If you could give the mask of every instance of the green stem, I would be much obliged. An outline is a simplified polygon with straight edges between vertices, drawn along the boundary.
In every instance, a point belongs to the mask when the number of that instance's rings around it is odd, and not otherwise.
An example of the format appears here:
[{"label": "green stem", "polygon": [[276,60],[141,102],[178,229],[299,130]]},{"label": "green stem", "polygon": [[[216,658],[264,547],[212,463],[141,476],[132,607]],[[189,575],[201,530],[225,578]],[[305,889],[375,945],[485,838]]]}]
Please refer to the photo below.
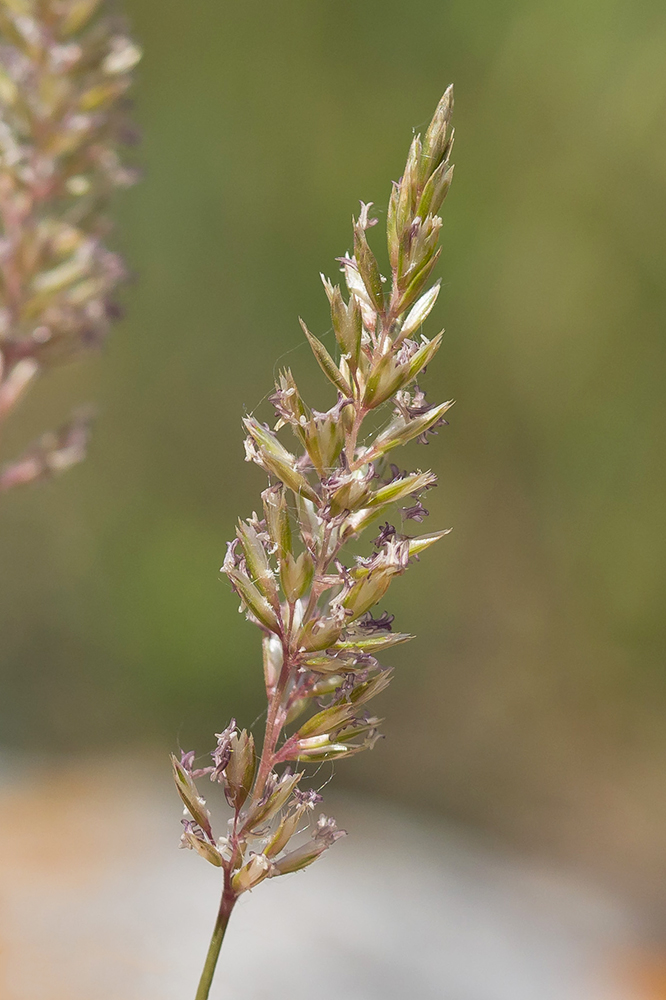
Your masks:
[{"label": "green stem", "polygon": [[224,936],[230,916],[236,901],[236,897],[230,888],[228,872],[225,872],[225,885],[216,921],[196,995],[195,1000],[208,1000],[210,990]]}]

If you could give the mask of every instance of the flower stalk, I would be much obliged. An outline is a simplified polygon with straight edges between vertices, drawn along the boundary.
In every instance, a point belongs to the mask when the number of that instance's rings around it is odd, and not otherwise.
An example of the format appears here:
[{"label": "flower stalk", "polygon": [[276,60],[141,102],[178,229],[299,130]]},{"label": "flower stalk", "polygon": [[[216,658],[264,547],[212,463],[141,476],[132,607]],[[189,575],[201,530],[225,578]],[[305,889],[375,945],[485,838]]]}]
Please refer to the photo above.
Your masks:
[{"label": "flower stalk", "polygon": [[[232,721],[218,737],[211,764],[197,769],[193,750],[172,759],[175,782],[185,808],[181,843],[224,871],[224,893],[196,1000],[206,1000],[226,926],[237,897],[265,880],[307,868],[344,834],[326,814],[312,820],[320,793],[304,787],[308,767],[354,755],[375,745],[381,720],[367,711],[366,704],[386,688],[393,672],[379,663],[377,654],[413,637],[393,630],[393,615],[372,616],[394,580],[448,531],[414,535],[405,526],[429,516],[421,498],[438,480],[431,471],[402,471],[389,460],[394,449],[416,439],[425,444],[443,423],[451,401],[431,405],[418,381],[439,350],[442,334],[429,341],[420,331],[438,296],[439,283],[428,284],[439,255],[440,207],[451,183],[452,89],[447,89],[423,138],[415,135],[401,180],[393,186],[386,220],[390,279],[384,278],[366,235],[376,222],[365,203],[353,223],[353,252],[339,259],[348,294],[323,276],[337,349],[336,356],[300,321],[317,363],[338,397],[331,408],[322,412],[307,406],[289,369],[280,372],[271,401],[278,419],[272,428],[250,415],[244,419],[246,460],[260,466],[269,477],[260,514],[239,522],[222,567],[239,599],[246,617],[261,630],[268,715],[260,754],[256,752],[252,735]],[[221,784],[232,813],[225,836],[216,836],[196,780],[205,776]],[[398,505],[400,516],[379,526],[368,555],[356,553],[359,536]],[[381,409],[390,410],[379,430],[367,432],[365,419]],[[284,427],[293,433],[290,445],[277,436]]]},{"label": "flower stalk", "polygon": [[231,890],[229,884],[229,873],[225,869],[225,884],[216,921],[211,939],[202,974],[196,995],[195,1000],[207,1000],[210,990],[226,929],[237,897]]},{"label": "flower stalk", "polygon": [[[113,189],[133,184],[137,173],[122,163],[118,148],[134,142],[137,136],[126,120],[126,95],[141,52],[104,0],[0,0],[0,428],[41,373],[100,345],[119,311],[112,294],[126,273],[121,258],[104,245],[110,226],[104,213]],[[78,411],[61,430],[44,436],[20,458],[0,468],[0,492],[58,473],[85,457],[90,411]]]}]

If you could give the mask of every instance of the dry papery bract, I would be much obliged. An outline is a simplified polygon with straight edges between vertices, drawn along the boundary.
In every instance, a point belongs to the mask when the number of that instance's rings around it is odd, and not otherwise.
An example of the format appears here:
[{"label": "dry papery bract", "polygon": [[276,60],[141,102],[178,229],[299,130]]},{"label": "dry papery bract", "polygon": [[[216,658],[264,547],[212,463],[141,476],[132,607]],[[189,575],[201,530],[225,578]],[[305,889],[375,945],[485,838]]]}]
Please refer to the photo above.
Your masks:
[{"label": "dry papery bract", "polygon": [[[437,481],[431,471],[402,471],[394,462],[396,448],[416,439],[424,443],[443,424],[450,402],[432,404],[417,382],[440,348],[442,333],[429,340],[420,331],[438,296],[440,282],[429,283],[439,256],[440,208],[450,186],[452,88],[447,89],[424,136],[414,136],[402,178],[392,188],[387,215],[389,279],[383,277],[366,235],[376,222],[367,203],[353,222],[353,252],[339,259],[347,291],[323,277],[337,348],[335,355],[301,322],[303,332],[323,373],[337,391],[337,403],[324,413],[307,406],[289,369],[280,372],[271,401],[278,419],[271,428],[250,415],[244,419],[246,458],[269,474],[259,513],[240,521],[222,568],[239,598],[245,615],[262,633],[264,675],[268,706],[262,753],[256,751],[253,736],[232,721],[218,736],[210,765],[197,768],[193,751],[172,758],[176,784],[185,807],[182,843],[224,871],[224,896],[197,999],[206,998],[227,919],[238,896],[266,879],[307,868],[343,834],[331,818],[316,814],[321,795],[304,785],[321,763],[348,757],[375,745],[381,720],[369,712],[367,704],[389,684],[391,673],[377,658],[381,652],[412,637],[392,630],[393,616],[372,613],[396,577],[447,531],[412,535],[404,525],[418,525],[428,514],[422,497]],[[196,780],[206,776],[222,785],[233,814],[222,836],[213,832],[209,812]],[[368,556],[350,556],[348,550],[372,524],[374,539]],[[363,421],[381,407],[386,416],[371,433]],[[399,508],[398,529],[388,518],[396,504]]]},{"label": "dry papery bract", "polygon": [[[0,427],[41,373],[101,344],[118,310],[112,294],[126,273],[121,258],[104,245],[111,226],[103,213],[113,189],[133,184],[137,172],[122,163],[118,149],[134,143],[138,136],[127,120],[127,92],[141,51],[129,36],[126,27],[102,0],[0,0]],[[44,436],[19,458],[0,468],[0,492],[64,470],[85,456],[90,411],[79,410],[61,430]]]}]

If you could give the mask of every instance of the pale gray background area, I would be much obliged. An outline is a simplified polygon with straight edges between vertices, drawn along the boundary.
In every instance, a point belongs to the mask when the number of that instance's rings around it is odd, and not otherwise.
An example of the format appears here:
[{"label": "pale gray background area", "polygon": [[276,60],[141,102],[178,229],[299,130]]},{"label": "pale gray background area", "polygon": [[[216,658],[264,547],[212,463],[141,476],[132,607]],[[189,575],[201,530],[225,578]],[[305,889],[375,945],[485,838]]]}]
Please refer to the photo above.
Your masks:
[{"label": "pale gray background area", "polygon": [[[466,833],[371,801],[328,796],[325,804],[351,834],[308,871],[263,884],[240,901],[227,934],[219,978],[211,994],[215,1000],[281,998],[299,1000],[399,1000],[634,1000],[619,984],[619,960],[641,936],[637,921],[617,902],[567,873],[499,851]],[[0,797],[8,829],[0,843],[1,887],[2,995],[5,1000],[181,1000],[193,997],[217,903],[219,873],[193,854],[178,850],[180,807],[162,769],[128,760],[69,766],[46,774],[32,767],[4,784]]]}]

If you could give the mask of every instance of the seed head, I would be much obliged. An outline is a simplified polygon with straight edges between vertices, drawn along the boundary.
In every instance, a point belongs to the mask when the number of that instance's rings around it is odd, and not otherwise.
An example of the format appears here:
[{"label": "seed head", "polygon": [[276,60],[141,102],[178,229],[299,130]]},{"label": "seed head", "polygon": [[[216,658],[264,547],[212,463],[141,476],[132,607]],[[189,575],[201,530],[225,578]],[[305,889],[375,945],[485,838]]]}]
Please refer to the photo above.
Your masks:
[{"label": "seed head", "polygon": [[[188,813],[185,841],[214,864],[219,853],[232,894],[238,895],[267,878],[298,871],[312,864],[345,833],[323,814],[311,828],[312,812],[321,795],[304,787],[307,766],[352,756],[376,745],[381,720],[366,707],[387,688],[393,674],[376,657],[413,636],[393,630],[394,615],[382,609],[391,582],[448,532],[410,535],[405,524],[422,522],[429,514],[420,497],[438,482],[431,470],[408,471],[388,462],[387,454],[413,440],[423,441],[441,425],[452,402],[429,403],[422,387],[423,376],[442,346],[442,332],[429,340],[420,331],[438,300],[440,281],[430,284],[442,222],[438,212],[450,182],[452,92],[447,90],[424,137],[414,136],[402,178],[392,189],[387,217],[390,276],[384,279],[369,241],[375,221],[366,202],[353,222],[353,252],[339,258],[347,292],[323,277],[335,341],[323,342],[301,321],[304,336],[337,401],[326,410],[309,407],[289,369],[280,372],[271,396],[273,427],[252,416],[244,418],[246,458],[270,477],[262,493],[263,516],[239,521],[236,538],[230,543],[223,567],[248,619],[262,630],[263,666],[268,705],[263,747],[258,760],[251,735],[231,723],[218,738],[211,778],[221,780],[234,815],[227,838],[213,841],[206,806],[196,790],[190,755],[173,771]],[[356,555],[364,533],[373,523],[372,544]],[[305,842],[294,843],[309,828]],[[372,413],[372,430],[364,421]]]}]

